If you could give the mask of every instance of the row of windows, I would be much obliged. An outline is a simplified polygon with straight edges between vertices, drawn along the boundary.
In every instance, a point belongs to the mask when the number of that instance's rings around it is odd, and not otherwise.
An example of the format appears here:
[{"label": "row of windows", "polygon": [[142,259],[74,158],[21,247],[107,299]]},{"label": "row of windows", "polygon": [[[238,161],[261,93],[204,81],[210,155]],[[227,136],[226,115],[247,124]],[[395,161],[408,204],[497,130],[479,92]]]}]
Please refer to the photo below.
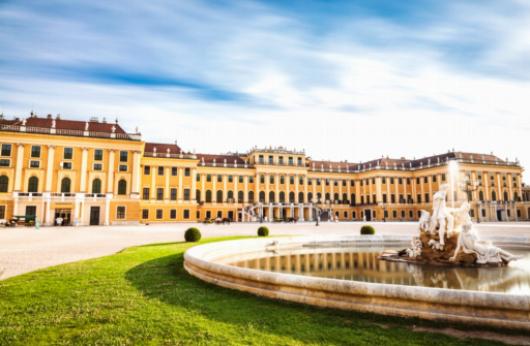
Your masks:
[{"label": "row of windows", "polygon": [[[12,150],[12,144],[1,144],[0,156],[11,156]],[[63,160],[73,160],[73,147],[63,147]],[[31,148],[31,158],[41,158],[41,146],[37,145],[33,145]],[[95,161],[103,161],[103,149],[94,149],[93,157]],[[120,162],[128,162],[128,151],[120,151]]]},{"label": "row of windows", "polygon": [[[28,179],[28,185],[27,192],[34,193],[38,192],[39,188],[39,181],[38,177],[33,176]],[[61,180],[60,187],[60,193],[71,193],[71,178],[65,177]],[[98,194],[102,193],[102,183],[99,178],[95,178],[92,182],[91,193]],[[8,176],[2,175],[0,178],[0,192],[8,192],[9,180]],[[122,179],[118,181],[118,188],[117,195],[126,195],[127,191],[127,184],[126,180]]]},{"label": "row of windows", "polygon": [[[265,160],[264,155],[259,155],[258,158],[258,163],[260,164],[264,164]],[[291,155],[287,159],[287,164],[290,165],[294,165],[294,159]],[[282,156],[278,156],[278,164],[283,165],[285,164],[284,157]],[[269,154],[268,159],[268,164],[274,164],[274,156]],[[297,157],[297,166],[301,166],[303,161],[301,157]]]},{"label": "row of windows", "polygon": [[[160,220],[164,218],[164,210],[162,209],[156,209],[155,212],[155,218]],[[170,209],[169,214],[169,218],[172,219],[176,219],[177,217],[177,210],[175,209]],[[142,219],[149,219],[149,209],[142,209]],[[184,209],[183,212],[183,219],[189,219],[190,217],[190,210],[188,209]]]}]

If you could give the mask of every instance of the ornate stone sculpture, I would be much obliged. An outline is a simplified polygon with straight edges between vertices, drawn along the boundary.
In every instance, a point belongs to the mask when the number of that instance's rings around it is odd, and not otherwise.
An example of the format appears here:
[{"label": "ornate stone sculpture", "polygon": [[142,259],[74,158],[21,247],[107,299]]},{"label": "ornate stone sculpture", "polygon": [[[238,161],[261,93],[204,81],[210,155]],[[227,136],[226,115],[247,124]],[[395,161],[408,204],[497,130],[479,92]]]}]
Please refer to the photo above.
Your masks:
[{"label": "ornate stone sculpture", "polygon": [[412,239],[410,248],[394,253],[388,253],[381,255],[382,259],[416,262],[421,263],[455,265],[483,265],[487,264],[500,265],[506,264],[517,257],[495,246],[489,242],[480,240],[477,233],[473,228],[473,224],[469,214],[470,206],[468,202],[464,202],[459,208],[450,208],[446,206],[447,185],[442,185],[433,198],[433,214],[422,209],[419,221],[420,234]]}]

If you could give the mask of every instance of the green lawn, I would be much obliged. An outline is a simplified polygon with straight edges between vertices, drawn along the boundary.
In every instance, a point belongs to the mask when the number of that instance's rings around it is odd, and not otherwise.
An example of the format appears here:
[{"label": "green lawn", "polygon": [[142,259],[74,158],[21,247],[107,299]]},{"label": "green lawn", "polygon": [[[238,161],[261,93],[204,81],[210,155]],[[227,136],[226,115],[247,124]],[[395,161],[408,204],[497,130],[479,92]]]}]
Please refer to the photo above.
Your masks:
[{"label": "green lawn", "polygon": [[231,344],[283,345],[288,344],[357,344],[378,345],[441,344],[470,344],[469,340],[465,341],[438,334],[420,333],[411,331],[409,326],[417,321],[317,308],[264,299],[203,283],[187,274],[183,268],[183,252],[191,245],[184,243],[135,247],[111,256],[59,266],[0,281],[0,345],[23,344],[216,344],[224,345]]}]

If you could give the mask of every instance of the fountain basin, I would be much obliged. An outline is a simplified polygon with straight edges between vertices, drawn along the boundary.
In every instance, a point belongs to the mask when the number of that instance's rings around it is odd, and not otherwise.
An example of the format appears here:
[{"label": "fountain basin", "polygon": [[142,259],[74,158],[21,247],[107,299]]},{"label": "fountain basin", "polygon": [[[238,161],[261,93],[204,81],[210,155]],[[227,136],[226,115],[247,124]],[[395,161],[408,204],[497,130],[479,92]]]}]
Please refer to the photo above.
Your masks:
[{"label": "fountain basin", "polygon": [[[187,272],[204,281],[224,287],[251,293],[265,297],[325,307],[396,316],[413,317],[459,323],[465,323],[504,328],[530,330],[530,295],[460,289],[416,286],[399,284],[346,280],[248,268],[235,265],[242,261],[254,261],[277,254],[301,251],[318,253],[330,248],[336,249],[345,248],[353,249],[376,248],[382,249],[404,247],[408,245],[410,238],[395,236],[359,236],[337,237],[327,236],[321,237],[266,238],[240,240],[212,243],[193,247],[186,252],[184,266]],[[495,240],[498,245],[508,244],[524,249],[530,249],[530,239],[526,237],[515,237],[505,238],[497,237]]]}]

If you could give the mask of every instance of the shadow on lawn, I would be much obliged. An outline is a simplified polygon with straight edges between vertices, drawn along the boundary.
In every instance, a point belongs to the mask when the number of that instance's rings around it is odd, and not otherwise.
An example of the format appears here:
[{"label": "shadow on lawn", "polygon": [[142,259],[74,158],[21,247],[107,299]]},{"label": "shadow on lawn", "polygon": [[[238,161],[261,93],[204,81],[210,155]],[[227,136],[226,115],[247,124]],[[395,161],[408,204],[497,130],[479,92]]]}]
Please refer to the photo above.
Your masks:
[{"label": "shadow on lawn", "polygon": [[[424,324],[417,320],[392,318],[369,314],[318,308],[292,303],[275,301],[205,283],[189,275],[183,268],[183,253],[150,260],[129,270],[126,274],[126,278],[147,297],[157,299],[163,302],[198,313],[207,318],[231,324],[236,324],[243,328],[252,328],[296,339],[305,343],[319,343],[326,342],[351,343],[358,337],[357,341],[369,342],[369,337],[378,336],[378,340],[405,341],[410,332],[403,331],[413,324]],[[418,342],[427,342],[433,335],[428,333],[415,333]],[[393,328],[388,329],[390,323]]]}]

